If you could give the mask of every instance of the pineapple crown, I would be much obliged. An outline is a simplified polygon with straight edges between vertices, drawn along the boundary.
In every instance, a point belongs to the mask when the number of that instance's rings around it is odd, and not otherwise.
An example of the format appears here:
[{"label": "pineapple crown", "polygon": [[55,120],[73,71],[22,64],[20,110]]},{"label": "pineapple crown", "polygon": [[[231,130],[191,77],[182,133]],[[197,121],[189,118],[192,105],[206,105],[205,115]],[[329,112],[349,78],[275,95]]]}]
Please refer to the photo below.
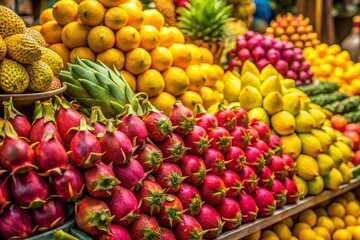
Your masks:
[{"label": "pineapple crown", "polygon": [[225,29],[226,23],[233,21],[232,15],[233,9],[233,5],[228,5],[226,0],[191,0],[185,3],[185,7],[181,7],[176,10],[178,14],[178,20],[177,25],[181,30],[185,36],[186,36],[191,40],[202,40],[206,42],[217,42],[222,41],[222,39],[226,37],[226,33]]}]

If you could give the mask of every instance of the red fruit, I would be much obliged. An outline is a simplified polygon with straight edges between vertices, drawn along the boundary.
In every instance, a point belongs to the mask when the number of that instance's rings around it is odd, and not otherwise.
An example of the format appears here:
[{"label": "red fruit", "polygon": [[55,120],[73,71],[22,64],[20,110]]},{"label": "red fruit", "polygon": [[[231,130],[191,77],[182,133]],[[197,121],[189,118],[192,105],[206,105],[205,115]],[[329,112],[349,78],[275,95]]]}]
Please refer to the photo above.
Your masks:
[{"label": "red fruit", "polygon": [[5,239],[20,238],[25,238],[31,236],[33,232],[33,228],[31,219],[30,215],[28,211],[19,207],[15,205],[11,205],[1,216],[0,214],[0,236]]},{"label": "red fruit", "polygon": [[272,155],[270,159],[270,166],[269,164],[270,169],[274,172],[275,178],[276,178],[282,181],[285,177],[287,173],[287,167],[286,163],[283,158],[282,158],[277,155]]},{"label": "red fruit", "polygon": [[[157,141],[162,141],[173,132],[173,128],[170,120],[167,116],[155,109],[151,108],[143,118],[143,122],[144,122],[148,132],[148,135],[152,140]],[[149,105],[149,101],[146,106],[145,104],[145,110]]]},{"label": "red fruit", "polygon": [[250,138],[251,144],[252,144],[259,140],[259,135],[257,131],[253,126],[249,126],[246,130],[248,135]]},{"label": "red fruit", "polygon": [[263,155],[261,151],[258,149],[254,147],[249,146],[245,148],[245,153],[247,164],[251,167],[257,172],[261,171],[265,164],[265,160]]},{"label": "red fruit", "polygon": [[243,187],[239,175],[235,172],[231,170],[225,170],[221,176],[222,180],[223,180],[226,187],[228,189],[226,193],[226,197],[233,198],[234,198],[238,197]]},{"label": "red fruit", "polygon": [[156,178],[156,182],[163,188],[167,190],[167,193],[173,194],[179,190],[181,184],[185,178],[183,177],[182,176],[182,172],[180,168],[176,165],[172,163],[164,163],[160,165],[159,169],[156,173],[155,178]]},{"label": "red fruit", "polygon": [[292,179],[293,175],[295,174],[297,170],[296,163],[293,158],[286,154],[282,154],[282,158],[285,162],[287,167],[287,174],[286,176]]},{"label": "red fruit", "polygon": [[101,200],[88,196],[75,203],[75,219],[76,223],[80,230],[84,231],[86,233],[91,236],[97,236],[105,233],[109,233],[109,226],[111,222],[115,216],[111,216],[110,208]]},{"label": "red fruit", "polygon": [[134,154],[135,155],[137,156],[136,160],[140,163],[144,170],[146,172],[150,171],[155,172],[157,171],[159,167],[163,160],[163,157],[161,152],[159,148],[156,146],[150,143],[146,143],[143,149],[137,149]]},{"label": "red fruit", "polygon": [[356,166],[360,164],[360,150],[356,150],[358,151],[355,151],[354,159],[353,159],[352,163]]},{"label": "red fruit", "polygon": [[217,211],[211,206],[207,204],[204,204],[199,214],[196,218],[196,219],[200,224],[203,230],[207,231],[204,235],[203,237],[207,239],[211,239],[215,238],[221,234],[223,229],[224,222],[222,221],[221,217]]},{"label": "red fruit", "polygon": [[88,126],[84,117],[81,117],[80,123],[78,131],[72,139],[70,143],[70,159],[72,163],[76,166],[80,168],[91,168],[100,161],[102,156],[100,143],[98,141],[96,136],[89,131],[91,128]]},{"label": "red fruit", "polygon": [[30,171],[25,173],[14,175],[11,182],[11,194],[14,201],[19,205],[23,207],[33,209],[37,209],[42,207],[46,201],[48,193],[49,193],[49,189],[45,181],[33,171]]},{"label": "red fruit", "polygon": [[113,191],[112,195],[105,201],[110,210],[113,215],[115,215],[114,222],[123,226],[127,226],[136,219],[139,218],[139,204],[133,193],[129,190],[125,188],[120,186],[116,186]]},{"label": "red fruit", "polygon": [[10,198],[11,198],[9,189],[7,184],[5,180],[2,180],[0,177],[0,217],[1,215],[5,209],[10,203]]},{"label": "red fruit", "polygon": [[56,173],[61,174],[62,170],[66,169],[68,162],[68,157],[65,149],[55,136],[51,129],[44,134],[44,135],[40,143],[36,146],[35,151],[35,155],[36,163],[39,169],[43,176],[47,176],[52,173]]},{"label": "red fruit", "polygon": [[160,236],[159,234],[158,240],[176,240],[176,238],[172,230],[168,228],[160,227]]},{"label": "red fruit", "polygon": [[3,132],[5,136],[0,142],[0,162],[5,169],[9,170],[13,174],[29,171],[31,169],[35,167],[33,164],[35,159],[34,157],[34,153],[32,149],[29,145],[27,141],[17,136],[17,135],[14,129],[8,121],[5,121],[4,124]]},{"label": "red fruit", "polygon": [[348,138],[352,141],[353,145],[353,150],[355,150],[359,148],[360,137],[358,132],[354,131],[346,130],[342,132],[342,135]]},{"label": "red fruit", "polygon": [[356,123],[350,123],[346,125],[345,130],[348,131],[354,131],[360,134],[360,124]]},{"label": "red fruit", "polygon": [[60,175],[50,175],[49,181],[49,185],[53,193],[58,196],[58,199],[64,202],[74,202],[78,200],[83,194],[84,186],[85,186],[83,176],[81,172],[77,169],[70,165],[68,165],[67,169]]},{"label": "red fruit", "polygon": [[183,211],[183,207],[181,202],[176,196],[172,195],[167,195],[166,197],[166,201],[162,206],[159,212],[156,216],[156,218],[158,222],[161,226],[169,227],[171,228],[177,224],[182,221]]},{"label": "red fruit", "polygon": [[97,164],[92,168],[86,171],[84,175],[85,175],[85,179],[86,185],[87,190],[90,195],[96,198],[106,198],[110,196],[114,187],[121,183],[120,182],[117,178],[116,178],[112,169],[112,168],[102,163],[98,163],[100,164]]},{"label": "red fruit", "polygon": [[239,197],[236,199],[241,209],[242,215],[242,223],[245,223],[253,221],[257,220],[258,208],[254,200],[251,196],[251,195],[244,193],[240,193]]},{"label": "red fruit", "polygon": [[90,121],[89,119],[89,124],[93,129],[93,134],[99,138],[101,138],[106,131],[107,120],[101,110],[101,107],[97,106],[93,106],[91,110]]},{"label": "red fruit", "polygon": [[267,142],[269,146],[273,151],[275,154],[280,155],[282,154],[282,143],[281,139],[278,135],[272,134],[270,134],[268,140],[268,142]]},{"label": "red fruit", "polygon": [[205,233],[202,228],[198,221],[193,217],[189,215],[185,214],[183,216],[183,222],[178,223],[174,228],[174,231],[173,229],[175,235],[178,240],[190,240],[188,239],[195,240],[202,240]]},{"label": "red fruit", "polygon": [[55,119],[57,126],[58,131],[61,138],[65,146],[68,147],[70,143],[72,138],[75,136],[76,132],[73,128],[77,128],[80,124],[80,122],[81,114],[74,109],[71,105],[63,96],[60,100],[60,98],[56,96],[55,99],[55,106],[56,112]]},{"label": "red fruit", "polygon": [[259,175],[259,180],[258,185],[259,187],[263,187],[269,189],[272,185],[275,177],[274,174],[270,168],[266,166],[264,166],[264,168],[259,172],[258,177]]},{"label": "red fruit", "polygon": [[106,130],[100,142],[101,150],[103,152],[102,161],[107,164],[112,163],[114,166],[119,165],[125,165],[129,160],[132,154],[132,144],[129,138],[123,133],[115,128],[112,122],[108,120]]},{"label": "red fruit", "polygon": [[240,126],[236,126],[230,133],[233,138],[232,141],[233,145],[238,147],[244,149],[248,146],[251,145],[251,140],[246,130],[246,128]]},{"label": "red fruit", "polygon": [[172,109],[169,115],[169,117],[173,126],[175,127],[174,132],[182,136],[186,135],[187,134],[191,131],[193,130],[195,124],[195,120],[193,112],[182,104],[181,101],[177,100],[174,104]]},{"label": "red fruit", "polygon": [[13,104],[12,98],[7,102],[3,102],[4,108],[4,119],[8,120],[11,124],[15,130],[17,134],[21,137],[29,138],[29,136],[31,129],[31,125],[27,119],[26,116],[21,113],[16,109],[15,108]]},{"label": "red fruit", "polygon": [[134,143],[135,143],[135,146],[142,148],[146,142],[148,135],[147,129],[144,122],[139,118],[130,105],[126,105],[125,108],[123,115],[120,119],[120,121],[118,125],[118,130],[119,130],[126,134],[130,140]]},{"label": "red fruit", "polygon": [[224,155],[226,163],[226,168],[235,172],[239,173],[242,169],[244,165],[246,162],[245,154],[243,150],[240,148],[236,146],[231,146],[226,154]]},{"label": "red fruit", "polygon": [[165,196],[164,191],[158,183],[149,180],[145,180],[142,187],[136,192],[135,191],[135,196],[138,202],[142,201],[141,202],[140,211],[142,213],[153,215],[153,214],[157,214],[166,200]]},{"label": "red fruit", "polygon": [[133,222],[129,227],[129,232],[131,239],[149,239],[147,240],[154,239],[158,239],[158,238],[160,234],[160,229],[158,224],[155,218],[151,216],[145,215],[147,214],[140,214],[140,217]]},{"label": "red fruit", "polygon": [[184,183],[180,185],[180,187],[179,191],[175,193],[175,196],[177,196],[181,202],[183,206],[184,209],[186,209],[186,213],[190,214],[192,216],[197,216],[199,213],[201,209],[203,203],[199,192],[196,188],[190,185]]},{"label": "red fruit", "polygon": [[188,149],[185,146],[184,142],[181,137],[177,134],[173,133],[174,134],[169,135],[163,142],[157,143],[157,145],[163,154],[164,162],[176,162],[182,159]]},{"label": "red fruit", "polygon": [[130,161],[126,165],[122,166],[115,166],[113,170],[116,177],[120,182],[120,185],[128,189],[134,189],[135,191],[139,189],[142,185],[142,183],[146,175],[145,176],[144,170],[140,163],[136,160],[130,157]]},{"label": "red fruit", "polygon": [[203,183],[204,180],[206,175],[206,167],[204,162],[202,158],[194,155],[185,155],[183,159],[179,162],[179,166],[181,170],[184,177],[188,178],[184,179],[184,183],[187,183],[192,185],[193,186],[198,186]]},{"label": "red fruit", "polygon": [[216,149],[224,153],[226,153],[232,145],[232,138],[228,130],[222,127],[217,127],[208,132],[208,136],[211,142],[210,143],[212,148]]},{"label": "red fruit", "polygon": [[278,208],[284,206],[286,203],[287,198],[286,197],[287,191],[286,189],[280,180],[276,179],[274,179],[273,184],[270,188],[268,188],[272,193],[276,202],[276,208]]},{"label": "red fruit", "polygon": [[252,144],[252,147],[254,147],[261,151],[262,152],[264,157],[265,157],[265,163],[267,166],[270,162],[270,159],[273,154],[272,150],[270,148],[267,143],[263,140],[258,140]]},{"label": "red fruit", "polygon": [[210,170],[209,173],[217,175],[221,175],[224,172],[225,168],[225,161],[224,156],[221,152],[217,150],[212,148],[208,148],[204,153],[203,155],[203,159],[206,166],[207,167],[205,168]]},{"label": "red fruit", "polygon": [[252,196],[256,204],[259,209],[258,216],[261,217],[265,217],[273,215],[274,212],[276,208],[276,203],[274,198],[271,192],[268,190],[264,188],[260,187],[261,188],[257,188],[252,194]]},{"label": "red fruit", "polygon": [[105,234],[98,236],[97,240],[120,240],[118,239],[125,240],[131,240],[130,236],[128,232],[123,226],[111,223],[109,226],[109,230],[110,232],[109,234]]},{"label": "red fruit", "polygon": [[58,227],[59,226],[64,222],[65,218],[65,212],[62,204],[58,201],[54,200],[51,200],[46,203],[39,209],[32,211],[31,214],[34,226],[36,226],[38,231],[42,231],[41,232]]},{"label": "red fruit", "polygon": [[235,107],[231,110],[235,113],[236,121],[236,126],[245,127],[247,127],[249,123],[248,114],[246,110],[240,107]]},{"label": "red fruit", "polygon": [[209,138],[207,134],[205,129],[199,126],[195,125],[193,130],[188,133],[187,135],[183,137],[184,142],[186,147],[189,148],[187,152],[188,154],[201,155],[202,155],[209,146]]},{"label": "red fruit", "polygon": [[222,127],[230,131],[236,126],[236,116],[234,112],[231,108],[222,108],[214,114],[218,121],[218,126]]},{"label": "red fruit", "polygon": [[211,205],[215,205],[220,204],[222,199],[226,196],[226,192],[227,190],[224,182],[219,176],[212,174],[207,174],[203,183],[199,188],[199,191],[203,200],[207,202],[207,203]]},{"label": "red fruit", "polygon": [[298,190],[296,185],[294,181],[291,179],[287,177],[286,176],[283,182],[284,186],[285,187],[287,191],[286,195],[287,203],[291,204],[296,202],[299,196],[298,194]]},{"label": "red fruit", "polygon": [[201,127],[207,131],[209,131],[214,128],[218,127],[218,121],[216,117],[212,114],[205,111],[205,109],[204,109],[199,106],[198,107],[198,113],[196,116],[197,122],[196,120],[196,125]]},{"label": "red fruit", "polygon": [[239,175],[242,182],[243,189],[246,193],[250,194],[251,193],[257,188],[258,182],[258,177],[254,170],[249,166],[248,165],[244,165],[242,170]]},{"label": "red fruit", "polygon": [[238,203],[234,199],[230,198],[224,198],[219,206],[216,207],[217,212],[220,214],[221,218],[224,222],[225,223],[223,227],[226,230],[234,229],[240,225],[242,221],[242,216],[241,209]]}]

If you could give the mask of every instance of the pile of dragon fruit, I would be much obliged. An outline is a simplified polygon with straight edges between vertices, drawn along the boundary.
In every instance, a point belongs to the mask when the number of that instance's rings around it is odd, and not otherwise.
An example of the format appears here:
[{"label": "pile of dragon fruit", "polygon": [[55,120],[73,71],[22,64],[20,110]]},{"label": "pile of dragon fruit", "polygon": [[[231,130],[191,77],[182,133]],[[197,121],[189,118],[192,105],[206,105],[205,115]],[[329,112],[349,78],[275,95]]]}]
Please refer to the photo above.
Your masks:
[{"label": "pile of dragon fruit", "polygon": [[0,238],[27,237],[62,225],[66,217],[65,204],[75,203],[74,217],[78,228],[90,236],[100,239],[213,239],[224,231],[236,228],[243,223],[254,221],[258,217],[271,216],[275,209],[287,203],[294,203],[297,198],[297,189],[292,177],[296,170],[294,160],[281,153],[281,141],[279,137],[271,133],[268,126],[255,120],[249,122],[246,111],[238,107],[222,108],[215,115],[202,111],[195,115],[178,101],[169,116],[157,111],[149,102],[145,104],[146,114],[141,118],[135,114],[129,105],[123,114],[116,119],[106,119],[98,107],[93,107],[90,118],[83,115],[72,105],[63,98],[56,97],[54,101],[36,102],[32,123],[14,108],[11,102],[4,103],[5,118],[0,120]]}]

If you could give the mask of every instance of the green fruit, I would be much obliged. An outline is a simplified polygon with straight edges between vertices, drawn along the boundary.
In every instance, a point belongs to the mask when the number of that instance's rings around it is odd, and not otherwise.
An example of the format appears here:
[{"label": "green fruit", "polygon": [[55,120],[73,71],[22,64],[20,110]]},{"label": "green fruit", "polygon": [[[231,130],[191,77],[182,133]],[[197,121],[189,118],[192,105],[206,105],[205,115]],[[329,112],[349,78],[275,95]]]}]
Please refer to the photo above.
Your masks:
[{"label": "green fruit", "polygon": [[262,105],[262,96],[260,92],[255,88],[251,86],[247,86],[241,90],[240,93],[239,102],[240,100],[241,107],[248,111],[256,107],[261,107]]},{"label": "green fruit", "polygon": [[292,157],[294,159],[300,155],[302,147],[301,145],[301,141],[297,134],[294,133],[289,135],[283,136],[281,136],[282,143],[283,147],[283,153],[288,155]]},{"label": "green fruit", "polygon": [[25,32],[26,26],[24,22],[21,17],[18,16],[15,12],[8,8],[2,5],[0,5],[0,24],[1,22],[0,29],[0,35],[4,38],[16,34],[21,34]]},{"label": "green fruit", "polygon": [[5,38],[5,41],[7,48],[7,55],[12,59],[19,63],[26,64],[32,64],[37,61],[41,60],[41,50],[39,44],[32,38],[27,35],[23,34],[16,34]]},{"label": "green fruit", "polygon": [[278,76],[275,75],[273,76],[268,77],[265,81],[261,83],[260,90],[261,93],[264,97],[271,93],[276,92],[277,92],[280,94],[282,91],[281,85]]},{"label": "green fruit", "polygon": [[51,83],[54,77],[52,69],[44,62],[42,61],[38,61],[33,64],[29,65],[25,67],[30,79],[30,83],[29,84],[28,89],[33,92],[45,92],[48,90]]},{"label": "green fruit", "polygon": [[312,157],[304,154],[300,154],[296,159],[297,173],[296,172],[297,175],[305,180],[311,180],[315,179],[315,177],[319,176],[319,169],[316,160]]},{"label": "green fruit", "polygon": [[328,153],[330,157],[334,160],[334,167],[337,168],[338,168],[343,161],[344,157],[342,153],[338,147],[334,145],[330,145]]},{"label": "green fruit", "polygon": [[354,177],[353,176],[352,172],[349,166],[345,163],[341,163],[339,167],[339,170],[343,178],[343,183],[347,183],[351,181],[350,180]]},{"label": "green fruit", "polygon": [[270,124],[269,116],[268,115],[264,109],[265,108],[259,107],[255,107],[257,108],[254,108],[249,111],[248,112],[248,118],[250,122],[252,119],[256,119],[261,122],[264,123],[269,126]]},{"label": "green fruit", "polygon": [[283,96],[283,109],[293,114],[293,115],[297,115],[299,112],[301,108],[300,99],[302,98],[296,93],[288,93]]},{"label": "green fruit", "polygon": [[329,155],[325,154],[319,154],[316,158],[319,168],[319,172],[320,176],[324,176],[328,174],[334,166],[334,161]]},{"label": "green fruit", "polygon": [[57,76],[62,69],[63,67],[63,61],[61,57],[55,52],[48,48],[42,47],[41,48],[42,53],[41,57],[41,61],[45,62],[48,66],[52,69],[54,76]]},{"label": "green fruit", "polygon": [[296,127],[295,124],[295,119],[293,115],[289,112],[285,111],[281,111],[271,116],[271,125],[274,130],[280,135],[288,135],[294,133]]},{"label": "green fruit", "polygon": [[354,156],[354,153],[350,147],[343,142],[339,141],[337,141],[336,143],[335,141],[335,146],[339,148],[338,149],[342,152],[344,158],[343,159],[344,162],[348,162],[353,160]]},{"label": "green fruit", "polygon": [[298,134],[302,144],[302,149],[301,153],[309,155],[313,157],[315,157],[319,154],[323,152],[321,146],[321,144],[318,138],[316,138],[313,134],[309,133],[300,133],[302,134]]},{"label": "green fruit", "polygon": [[0,85],[2,90],[7,93],[22,93],[25,91],[29,84],[29,76],[25,68],[20,64],[10,59],[6,58],[0,62]]},{"label": "green fruit", "polygon": [[321,193],[324,189],[324,181],[322,177],[320,176],[316,176],[314,180],[311,180],[307,181],[308,191],[309,194],[312,195],[317,195]]},{"label": "green fruit", "polygon": [[276,91],[277,92],[272,92],[268,94],[267,95],[263,100],[263,107],[269,115],[272,115],[283,110],[283,103],[282,98],[280,93]]},{"label": "green fruit", "polygon": [[294,181],[297,187],[298,191],[299,198],[300,200],[305,198],[307,196],[308,192],[308,187],[307,182],[303,179],[295,175],[293,177],[293,181]]},{"label": "green fruit", "polygon": [[332,139],[331,138],[325,131],[318,129],[314,129],[310,132],[318,139],[319,139],[323,152],[328,152],[329,148],[332,143]]},{"label": "green fruit", "polygon": [[328,189],[332,190],[336,190],[339,188],[343,181],[343,178],[341,173],[338,169],[334,168],[330,171],[330,173],[324,177],[325,187]]},{"label": "green fruit", "polygon": [[311,115],[312,115],[315,122],[315,127],[317,128],[321,128],[322,125],[327,118],[326,116],[321,110],[317,109],[310,109],[309,111]]},{"label": "green fruit", "polygon": [[261,83],[257,76],[250,72],[246,72],[243,76],[242,74],[240,79],[241,83],[241,89],[243,89],[248,86],[250,86],[256,88],[258,90],[260,90]]},{"label": "green fruit", "polygon": [[300,110],[299,114],[297,114],[295,118],[296,126],[296,132],[299,133],[307,133],[311,131],[315,126],[315,121],[310,113],[304,110]]}]

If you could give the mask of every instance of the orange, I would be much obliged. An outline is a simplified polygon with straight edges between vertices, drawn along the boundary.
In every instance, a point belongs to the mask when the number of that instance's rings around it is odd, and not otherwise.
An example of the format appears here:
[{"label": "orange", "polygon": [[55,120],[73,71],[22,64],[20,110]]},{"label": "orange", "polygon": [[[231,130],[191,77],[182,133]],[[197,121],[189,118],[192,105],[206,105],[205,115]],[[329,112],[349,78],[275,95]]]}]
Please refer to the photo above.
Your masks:
[{"label": "orange", "polygon": [[150,68],[151,64],[151,57],[150,55],[145,49],[141,48],[136,48],[126,53],[125,68],[128,71],[133,74],[139,74],[144,72]]},{"label": "orange", "polygon": [[146,25],[151,25],[155,27],[159,30],[164,26],[165,21],[163,16],[158,10],[154,9],[147,9],[143,11],[144,15],[144,20],[143,24]]},{"label": "orange", "polygon": [[168,47],[174,43],[174,37],[173,32],[170,28],[166,27],[162,27],[161,29],[160,27],[159,34],[160,42],[160,46]]},{"label": "orange", "polygon": [[98,54],[96,58],[97,62],[99,60],[112,69],[115,67],[117,70],[121,70],[123,68],[125,61],[125,57],[123,53],[119,50],[114,48],[111,48],[107,50]]},{"label": "orange", "polygon": [[87,59],[91,61],[95,62],[96,58],[95,54],[90,48],[86,47],[79,47],[71,50],[70,55],[70,62],[74,63],[74,57],[75,55],[79,57],[81,59]]},{"label": "orange", "polygon": [[183,34],[179,28],[175,27],[170,27],[168,28],[172,31],[174,38],[174,43],[185,43],[185,39]]},{"label": "orange", "polygon": [[140,43],[140,47],[144,48],[145,50],[150,51],[155,48],[159,45],[159,31],[154,26],[148,25],[144,25],[140,28],[139,32],[141,41]]},{"label": "orange", "polygon": [[50,45],[48,48],[56,52],[62,59],[64,64],[64,68],[66,69],[67,68],[67,64],[69,60],[70,52],[70,50],[62,43],[57,43]]},{"label": "orange", "polygon": [[344,131],[347,124],[347,122],[346,118],[339,114],[338,114],[331,116],[330,120],[332,124],[332,127],[337,130],[342,131]]},{"label": "orange", "polygon": [[41,32],[41,30],[42,26],[40,25],[33,25],[35,26],[31,26],[30,28],[35,30],[39,32]]},{"label": "orange", "polygon": [[182,95],[177,98],[182,102],[184,106],[190,109],[194,112],[195,112],[198,104],[203,104],[203,101],[201,97],[197,92],[191,91],[187,91]]},{"label": "orange", "polygon": [[177,43],[173,43],[169,48],[173,56],[173,66],[182,68],[186,68],[191,63],[192,59],[190,50],[187,48],[185,44]]},{"label": "orange", "polygon": [[105,26],[96,26],[90,30],[88,35],[87,40],[89,46],[94,52],[99,53],[111,48],[115,45],[115,35],[113,31],[109,28]]},{"label": "orange", "polygon": [[75,1],[69,0],[64,0],[56,2],[53,6],[53,15],[55,19],[59,24],[59,25],[64,26],[69,23],[77,20],[78,5]]},{"label": "orange", "polygon": [[39,24],[42,25],[49,21],[55,20],[54,16],[53,15],[53,10],[52,8],[48,8],[44,10],[43,10],[40,15],[39,18]]},{"label": "orange", "polygon": [[190,83],[189,79],[184,70],[178,67],[170,67],[170,68],[162,72],[163,77],[165,82],[165,91],[175,96],[179,96],[185,93],[188,88]]},{"label": "orange", "polygon": [[138,29],[143,25],[144,18],[144,14],[140,8],[136,5],[131,3],[125,3],[120,5],[119,6],[119,7],[124,9],[127,13],[129,17],[128,23],[127,24],[128,26],[132,26]]},{"label": "orange", "polygon": [[63,28],[54,20],[46,22],[42,27],[41,32],[41,33],[46,42],[50,44],[57,43],[61,43],[61,36],[62,30]]},{"label": "orange", "polygon": [[169,116],[170,113],[173,108],[174,102],[175,104],[176,99],[174,96],[169,93],[165,92],[161,92],[160,94],[155,97],[153,97],[149,99],[152,105],[157,109],[161,111],[166,115]]},{"label": "orange", "polygon": [[87,46],[87,41],[88,31],[87,27],[79,22],[72,22],[63,27],[61,38],[63,43],[69,48],[74,48],[78,47]]},{"label": "orange", "polygon": [[196,64],[195,64],[188,66],[185,70],[185,72],[187,75],[189,79],[189,88],[187,89],[194,91],[198,91],[205,85],[206,77],[205,79],[205,74],[203,70],[200,65]]},{"label": "orange", "polygon": [[158,95],[163,91],[165,87],[165,83],[161,73],[154,69],[149,69],[144,72],[137,77],[137,87],[136,87],[138,92],[145,92],[150,97],[154,97]]},{"label": "orange", "polygon": [[108,9],[105,14],[104,21],[105,26],[109,27],[110,28],[115,31],[116,31],[125,26],[126,26],[127,23],[129,18],[126,12],[121,8],[117,7],[113,7],[113,8]]},{"label": "orange", "polygon": [[200,50],[202,54],[202,57],[203,63],[213,64],[213,55],[209,49],[203,47],[199,47]]},{"label": "orange", "polygon": [[350,232],[348,230],[344,229],[339,229],[337,230],[333,233],[332,238],[334,240],[352,240],[352,236]]},{"label": "orange", "polygon": [[122,70],[119,71],[120,73],[125,79],[134,93],[136,90],[136,78],[132,74],[127,71],[122,69]]},{"label": "orange", "polygon": [[188,44],[187,42],[186,47],[190,50],[192,58],[191,64],[199,64],[203,61],[202,58],[202,53],[197,45],[189,43]]},{"label": "orange", "polygon": [[119,5],[124,1],[122,0],[98,0],[104,7],[108,8],[115,7]]},{"label": "orange", "polygon": [[116,32],[116,47],[121,50],[125,52],[127,52],[134,49],[139,47],[140,45],[140,41],[141,41],[139,32],[138,31],[138,30],[131,26],[125,26]]},{"label": "orange", "polygon": [[105,9],[101,3],[97,1],[91,0],[85,0],[80,3],[78,7],[78,16],[81,22],[86,25],[89,26],[96,26],[102,23],[104,18],[105,13]]},{"label": "orange", "polygon": [[159,46],[150,52],[150,54],[152,61],[151,68],[160,71],[160,72],[165,70],[171,67],[173,62],[173,57],[171,53],[167,48]]}]

